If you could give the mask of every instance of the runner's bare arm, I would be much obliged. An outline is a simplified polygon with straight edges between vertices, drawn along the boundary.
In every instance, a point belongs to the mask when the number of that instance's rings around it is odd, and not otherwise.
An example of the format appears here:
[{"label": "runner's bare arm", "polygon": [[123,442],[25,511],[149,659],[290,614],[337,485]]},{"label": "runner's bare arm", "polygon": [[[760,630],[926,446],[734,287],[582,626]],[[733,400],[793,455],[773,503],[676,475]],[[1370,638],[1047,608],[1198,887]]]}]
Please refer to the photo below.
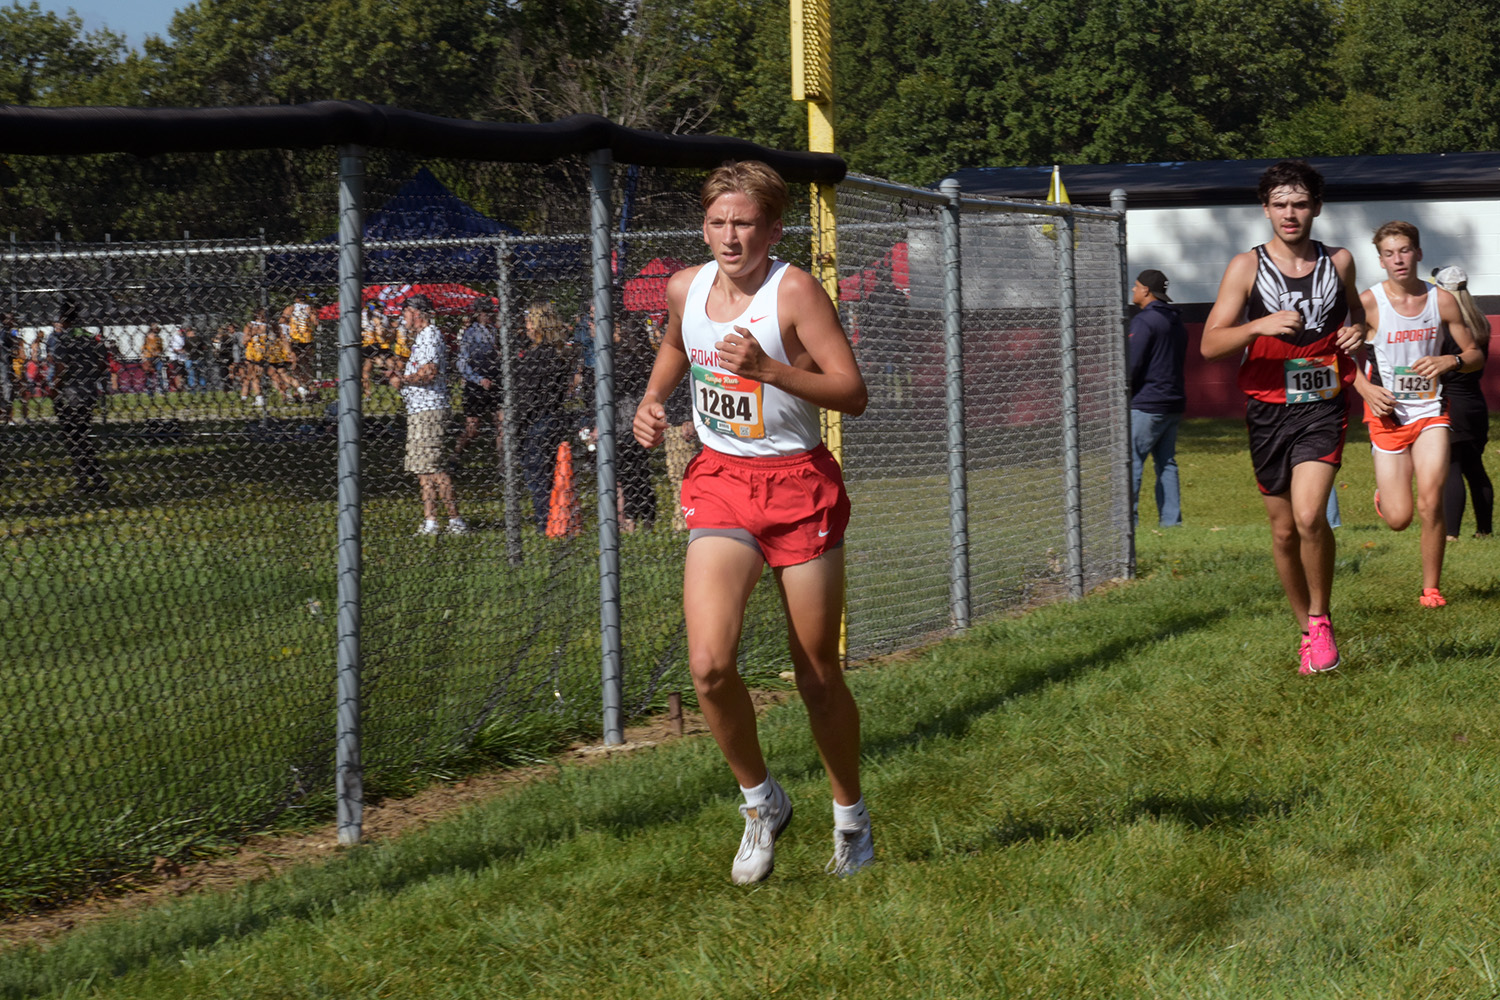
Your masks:
[{"label": "runner's bare arm", "polygon": [[1339,276],[1349,307],[1348,324],[1336,331],[1336,342],[1339,349],[1353,355],[1373,333],[1366,318],[1375,307],[1373,294],[1367,302],[1364,296],[1358,292],[1355,277],[1355,266],[1352,254],[1345,248],[1329,248],[1336,271]]},{"label": "runner's bare arm", "polygon": [[783,338],[790,363],[783,363],[768,357],[748,329],[739,327],[715,346],[728,371],[772,385],[815,405],[856,416],[864,412],[868,402],[868,391],[833,303],[820,284],[806,272],[791,267],[778,288],[778,308],[783,328]]},{"label": "runner's bare arm", "polygon": [[1283,310],[1249,322],[1241,322],[1253,290],[1258,260],[1253,251],[1235,255],[1226,269],[1213,307],[1205,324],[1200,349],[1205,360],[1215,360],[1233,355],[1248,346],[1256,337],[1292,334],[1302,330],[1303,318],[1297,310]]},{"label": "runner's bare arm", "polygon": [[[1355,361],[1355,375],[1353,387],[1360,397],[1364,399],[1372,415],[1378,417],[1385,417],[1393,411],[1395,404],[1395,396],[1387,389],[1370,382],[1364,373],[1361,355],[1365,339],[1349,352]],[[1378,307],[1372,290],[1368,289],[1357,297],[1364,317],[1376,317],[1378,327]],[[1373,339],[1375,331],[1374,327],[1369,327],[1368,338]]]},{"label": "runner's bare arm", "polygon": [[1452,354],[1423,357],[1412,364],[1413,372],[1431,378],[1455,371],[1475,371],[1483,366],[1484,355],[1475,342],[1472,334],[1464,323],[1456,297],[1445,289],[1434,287],[1433,292],[1437,295],[1440,317],[1447,324],[1449,332],[1461,352],[1456,359]]},{"label": "runner's bare arm", "polygon": [[682,316],[689,286],[699,268],[695,267],[676,272],[669,278],[667,286],[668,322],[646,388],[633,420],[633,432],[637,442],[647,449],[663,441],[667,425],[664,403],[690,368],[682,338]]},{"label": "runner's bare arm", "polygon": [[1365,401],[1372,415],[1376,417],[1385,417],[1394,410],[1395,397],[1388,389],[1371,383],[1366,377],[1362,369],[1357,367],[1353,384],[1354,389]]}]

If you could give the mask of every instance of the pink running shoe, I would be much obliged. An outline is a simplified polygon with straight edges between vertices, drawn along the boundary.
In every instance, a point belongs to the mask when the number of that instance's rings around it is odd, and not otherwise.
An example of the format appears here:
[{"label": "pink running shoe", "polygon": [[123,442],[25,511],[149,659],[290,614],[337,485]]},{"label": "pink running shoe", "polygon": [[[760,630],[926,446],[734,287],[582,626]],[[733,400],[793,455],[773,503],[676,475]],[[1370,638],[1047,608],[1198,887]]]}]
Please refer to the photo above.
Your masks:
[{"label": "pink running shoe", "polygon": [[1378,488],[1374,491],[1373,500],[1374,508],[1378,516],[1383,520],[1384,520],[1383,514],[1380,503],[1380,492]]},{"label": "pink running shoe", "polygon": [[1333,670],[1340,665],[1340,660],[1329,616],[1325,615],[1308,616],[1308,632],[1304,640],[1306,650],[1300,672],[1305,675]]},{"label": "pink running shoe", "polygon": [[1440,592],[1438,588],[1424,588],[1420,600],[1421,606],[1432,608],[1445,606],[1447,602]]},{"label": "pink running shoe", "polygon": [[1299,645],[1299,662],[1300,660],[1299,673],[1302,675],[1308,675],[1313,673],[1310,654],[1311,648],[1310,642],[1307,633],[1303,633]]}]

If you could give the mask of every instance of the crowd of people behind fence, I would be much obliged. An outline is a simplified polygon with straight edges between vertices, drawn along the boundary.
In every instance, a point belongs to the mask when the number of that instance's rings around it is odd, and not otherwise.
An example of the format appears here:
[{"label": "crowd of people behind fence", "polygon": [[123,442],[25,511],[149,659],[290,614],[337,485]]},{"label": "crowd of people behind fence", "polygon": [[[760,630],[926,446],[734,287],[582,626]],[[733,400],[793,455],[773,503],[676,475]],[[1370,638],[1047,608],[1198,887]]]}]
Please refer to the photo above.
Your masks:
[{"label": "crowd of people behind fence", "polygon": [[[63,303],[70,327],[96,347],[100,368],[83,424],[113,395],[168,398],[169,394],[226,394],[212,404],[217,413],[237,404],[250,414],[304,410],[337,383],[318,358],[318,342],[332,334],[337,324],[322,322],[312,296],[300,292],[281,308],[257,306],[243,322],[207,320],[113,328],[77,315],[76,303]],[[521,477],[537,528],[545,531],[552,505],[559,448],[594,450],[597,437],[592,408],[593,322],[587,307],[568,318],[554,301],[539,297],[524,308],[512,349],[514,439]],[[435,329],[441,393],[462,410],[451,447],[444,417],[443,475],[454,476],[473,455],[472,446],[486,426],[491,429],[496,466],[502,464],[505,402],[497,303],[483,296],[461,313],[416,315],[394,303],[370,302],[360,312],[363,396],[409,373],[415,342],[429,324]],[[629,424],[649,374],[661,333],[662,317],[628,311],[617,318],[614,332],[618,503],[623,529],[652,528],[659,507],[648,454],[634,440]],[[56,322],[27,332],[8,314],[0,319],[0,424],[60,420]],[[697,445],[685,390],[674,404],[674,427],[666,460],[674,491]],[[103,480],[90,453],[77,468],[79,491],[96,492]],[[76,367],[71,396],[79,393]],[[268,399],[284,408],[268,411]]]}]

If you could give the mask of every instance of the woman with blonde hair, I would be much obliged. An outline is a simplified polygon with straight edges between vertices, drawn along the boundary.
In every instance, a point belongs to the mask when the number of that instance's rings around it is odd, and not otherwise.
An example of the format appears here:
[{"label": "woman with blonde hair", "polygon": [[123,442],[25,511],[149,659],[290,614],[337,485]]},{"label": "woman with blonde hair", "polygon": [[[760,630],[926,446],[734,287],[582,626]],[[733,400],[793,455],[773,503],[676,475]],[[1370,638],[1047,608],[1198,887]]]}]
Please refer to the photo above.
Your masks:
[{"label": "woman with blonde hair", "polygon": [[[1488,438],[1489,416],[1480,382],[1483,368],[1472,372],[1457,371],[1442,378],[1443,396],[1448,399],[1451,452],[1449,470],[1443,493],[1446,536],[1450,542],[1459,538],[1466,498],[1465,481],[1472,496],[1476,529],[1474,538],[1487,538],[1491,535],[1494,500],[1493,485],[1484,467],[1482,455]],[[1460,266],[1448,266],[1433,270],[1434,283],[1452,293],[1458,301],[1465,326],[1487,362],[1490,323],[1479,309],[1468,289],[1468,277]],[[1457,347],[1449,343],[1442,350],[1451,354]]]},{"label": "woman with blonde hair", "polygon": [[578,359],[568,343],[569,329],[549,300],[535,300],[526,309],[525,326],[528,342],[521,350],[515,368],[516,397],[514,402],[518,436],[522,443],[522,460],[524,480],[533,502],[533,520],[539,530],[546,530],[558,446],[568,435],[564,414],[564,406],[578,368]]}]

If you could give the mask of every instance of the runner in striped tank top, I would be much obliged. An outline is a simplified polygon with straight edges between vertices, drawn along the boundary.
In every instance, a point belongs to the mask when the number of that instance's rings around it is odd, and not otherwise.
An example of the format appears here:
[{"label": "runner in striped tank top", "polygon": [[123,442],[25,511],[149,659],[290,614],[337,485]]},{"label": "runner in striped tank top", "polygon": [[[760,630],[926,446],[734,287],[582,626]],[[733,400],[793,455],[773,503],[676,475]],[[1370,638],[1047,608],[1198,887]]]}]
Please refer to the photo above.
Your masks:
[{"label": "runner in striped tank top", "polygon": [[1340,662],[1330,618],[1335,541],[1325,513],[1342,453],[1347,424],[1348,386],[1355,378],[1355,365],[1348,352],[1365,339],[1364,312],[1356,292],[1354,258],[1345,248],[1330,248],[1311,239],[1311,228],[1322,207],[1323,177],[1302,161],[1282,161],[1267,169],[1260,178],[1259,197],[1272,229],[1272,240],[1231,260],[1204,328],[1201,350],[1206,360],[1242,355],[1239,384],[1248,397],[1246,415],[1252,461],[1271,529],[1273,557],[1281,584],[1302,631],[1299,672],[1305,675],[1334,669]]}]

